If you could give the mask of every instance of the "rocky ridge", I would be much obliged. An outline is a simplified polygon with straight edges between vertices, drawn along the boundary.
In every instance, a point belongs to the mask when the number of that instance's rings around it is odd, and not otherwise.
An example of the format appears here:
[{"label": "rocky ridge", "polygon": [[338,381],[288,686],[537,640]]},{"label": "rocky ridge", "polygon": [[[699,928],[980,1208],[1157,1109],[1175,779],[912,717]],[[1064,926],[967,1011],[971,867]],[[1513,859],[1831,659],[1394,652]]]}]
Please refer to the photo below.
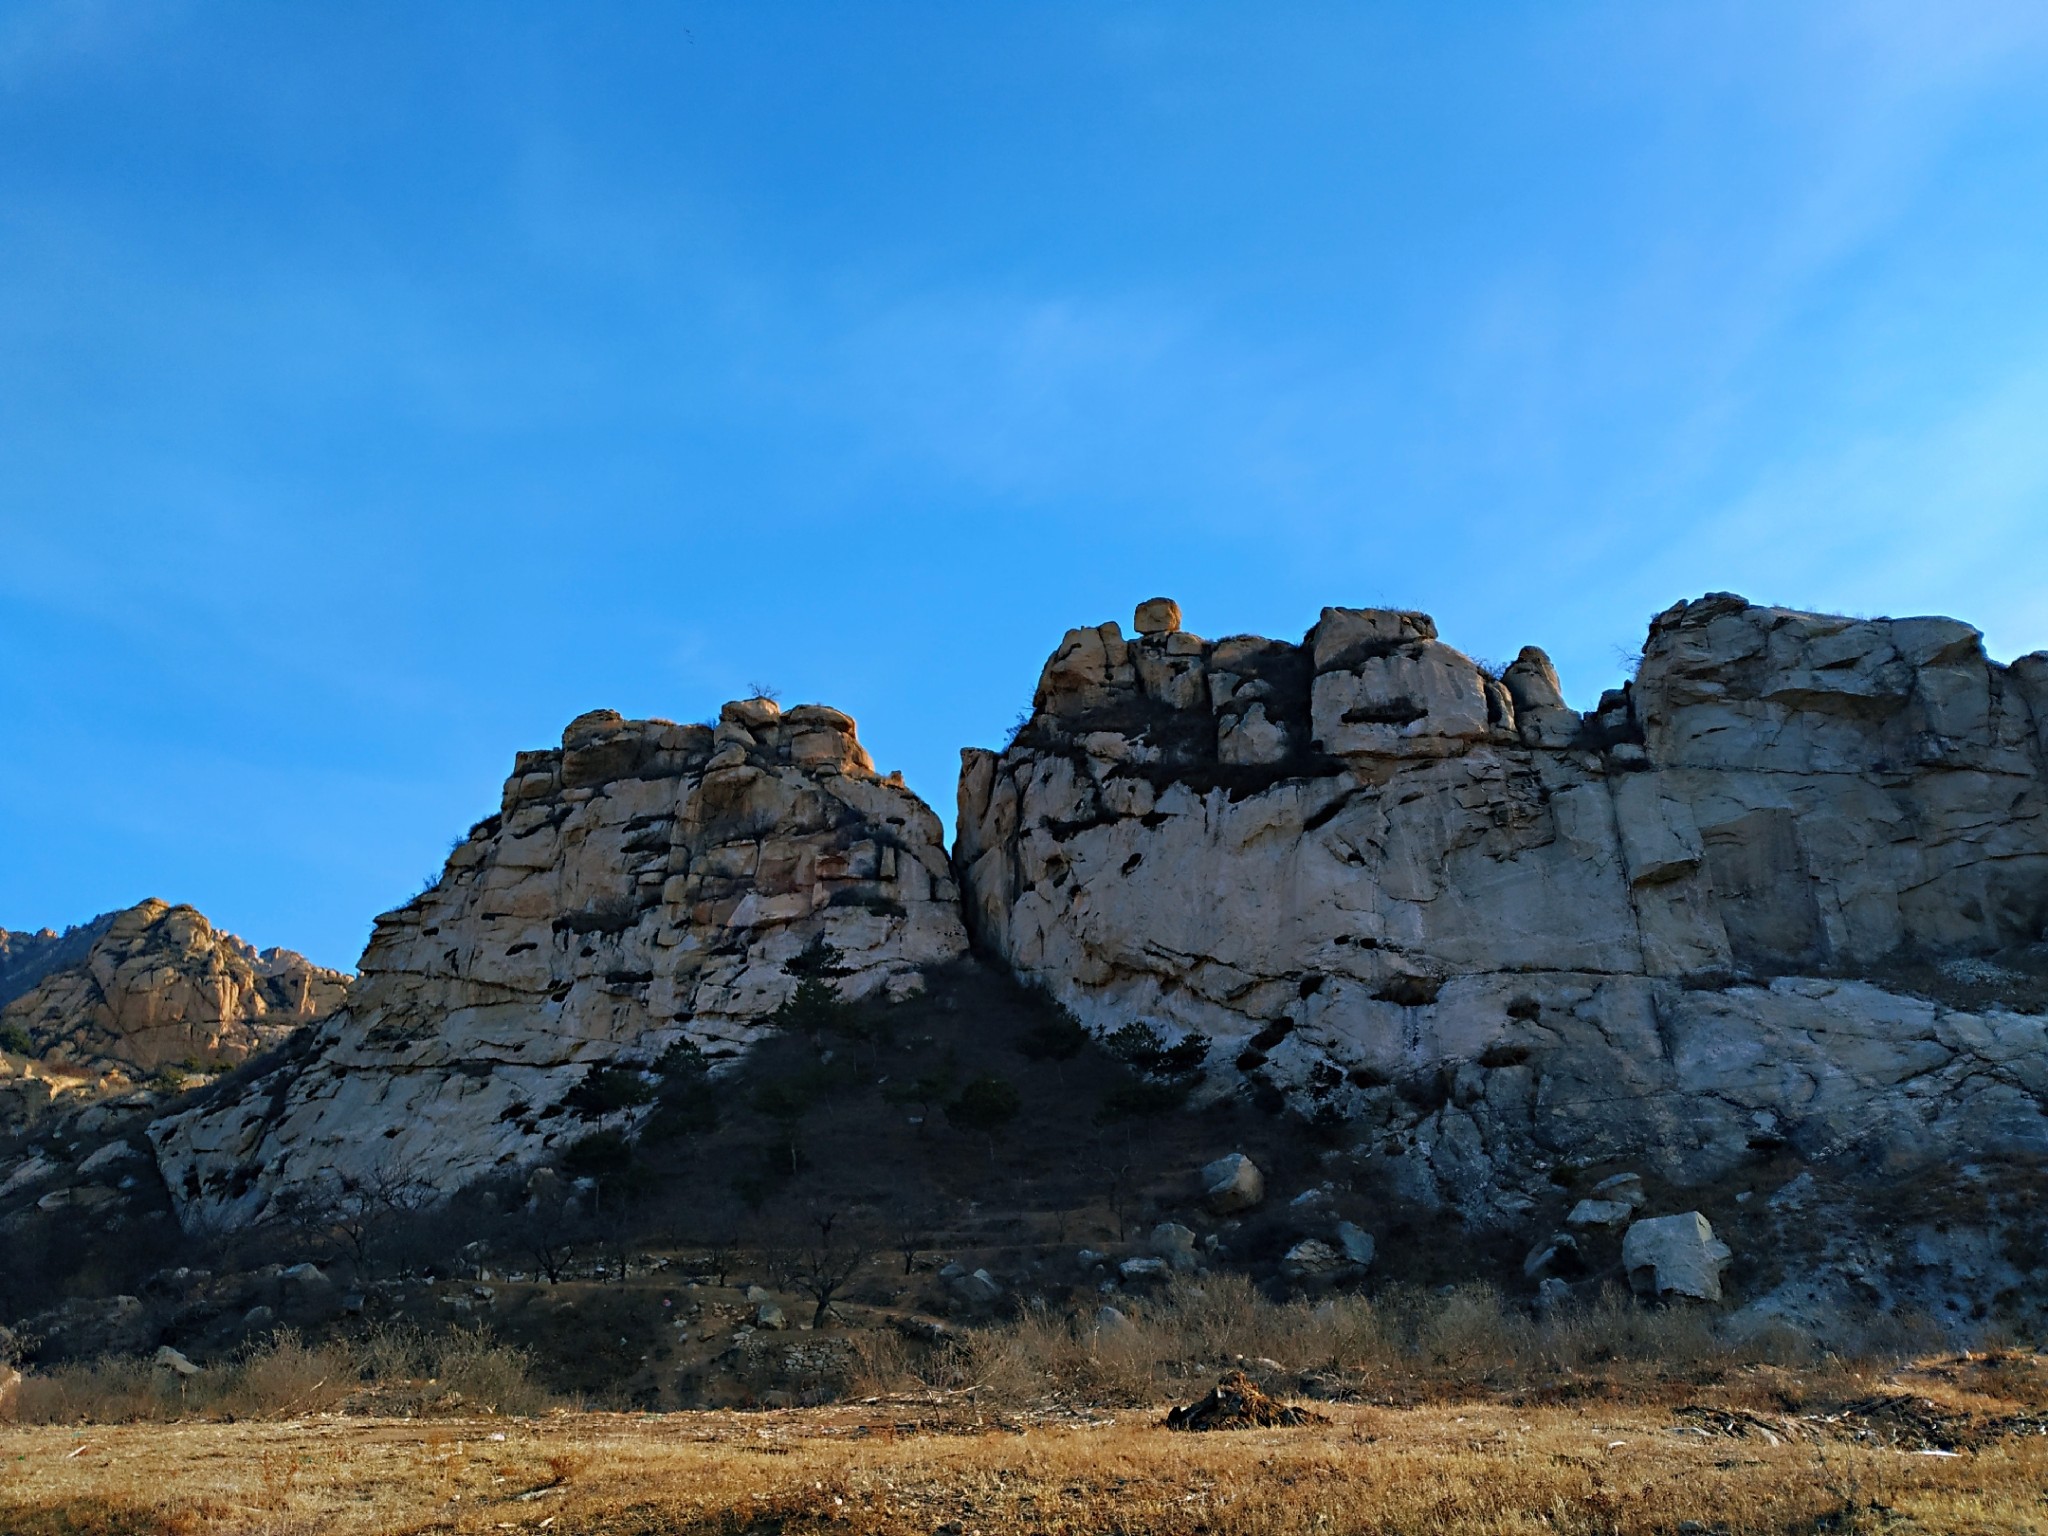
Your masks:
[{"label": "rocky ridge", "polygon": [[153,1077],[207,1075],[237,1064],[334,1010],[347,994],[348,978],[284,949],[259,950],[233,935],[216,929],[195,908],[151,899],[58,936],[46,930],[34,945],[15,945],[19,978],[30,982],[0,1010],[0,1038],[9,1047],[0,1060],[0,1126],[20,1128],[51,1110],[132,1092]]},{"label": "rocky ridge", "polygon": [[35,986],[51,971],[82,963],[97,938],[104,933],[117,914],[109,912],[61,931],[48,928],[30,931],[0,929],[0,1009]]},{"label": "rocky ridge", "polygon": [[[1441,641],[1423,613],[1329,608],[1302,642],[1192,636],[1164,599],[1140,606],[1135,639],[1111,624],[1069,632],[1043,671],[1030,719],[1004,750],[963,752],[956,858],[975,942],[1105,1030],[1136,1020],[1213,1039],[1211,1093],[1238,1083],[1334,1125],[1408,1193],[1484,1223],[1513,1223],[1560,1166],[1639,1157],[1678,1183],[1718,1178],[1770,1145],[1825,1159],[1902,1160],[2048,1151],[2044,1019],[1990,999],[2039,985],[2048,902],[2048,652],[1997,665],[1973,628],[1950,619],[1853,620],[1767,608],[1717,593],[1657,616],[1636,678],[1584,717],[1567,707],[1549,658],[1531,646],[1496,677]],[[1892,977],[1914,965],[1938,984],[1902,991]]]},{"label": "rocky ridge", "polygon": [[718,1064],[744,1050],[796,984],[784,964],[819,937],[841,951],[845,996],[899,995],[920,985],[924,969],[964,955],[967,941],[939,820],[895,775],[878,776],[848,716],[819,704],[781,709],[759,698],[725,705],[715,728],[591,712],[570,723],[558,749],[519,753],[498,812],[472,828],[435,885],[377,922],[348,1005],[322,1027],[301,1059],[151,1129],[164,1177],[186,1221],[252,1221],[287,1189],[334,1194],[401,1183],[443,1193],[480,1176],[530,1163],[590,1129],[561,1114],[563,1097],[597,1065],[646,1065],[683,1040]]}]

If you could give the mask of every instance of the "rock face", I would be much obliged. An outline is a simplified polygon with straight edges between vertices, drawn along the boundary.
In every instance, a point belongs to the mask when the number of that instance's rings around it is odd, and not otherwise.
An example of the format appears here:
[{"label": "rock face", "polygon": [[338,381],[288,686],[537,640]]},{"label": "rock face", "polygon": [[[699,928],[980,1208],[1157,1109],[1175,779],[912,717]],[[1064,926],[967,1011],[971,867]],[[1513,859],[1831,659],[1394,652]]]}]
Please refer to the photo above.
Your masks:
[{"label": "rock face", "polygon": [[1988,955],[2041,971],[2048,893],[2048,652],[1996,665],[1972,628],[1949,619],[1852,620],[1767,608],[1714,594],[1657,616],[1636,679],[1584,717],[1569,709],[1544,653],[1529,647],[1496,678],[1442,642],[1426,614],[1330,608],[1299,645],[1248,636],[1208,642],[1147,611],[1136,640],[1111,625],[1070,631],[1044,669],[1030,720],[1003,752],[964,752],[956,857],[974,940],[1100,1028],[1136,1020],[1213,1037],[1210,1059],[1309,1113],[1352,1124],[1416,1196],[1511,1221],[1557,1161],[1653,1156],[1668,1178],[1707,1178],[1735,1165],[1759,1138],[1817,1156],[1940,1157],[1957,1148],[2048,1152],[2048,1045],[2040,1016],[1905,995],[1877,984],[1904,962]]},{"label": "rock face", "polygon": [[715,728],[590,713],[570,723],[559,749],[520,753],[497,813],[470,830],[433,888],[377,921],[350,1004],[319,1032],[310,1064],[293,1064],[229,1102],[205,1107],[152,1128],[165,1178],[186,1220],[253,1220],[278,1193],[407,1188],[431,1194],[527,1161],[590,1130],[557,1106],[596,1063],[651,1063],[668,1045],[687,1039],[717,1062],[744,1049],[796,984],[782,966],[818,936],[843,951],[846,996],[912,990],[924,969],[964,954],[965,934],[938,818],[894,776],[877,776],[848,716],[816,704],[787,710],[757,699],[726,705]]},{"label": "rock face", "polygon": [[22,962],[63,959],[80,935],[89,936],[88,948],[69,963],[49,966],[0,1011],[0,1034],[13,1048],[0,1068],[0,1124],[25,1125],[53,1105],[123,1093],[160,1072],[205,1073],[238,1063],[336,1009],[346,996],[349,979],[281,948],[262,951],[214,927],[194,908],[151,899],[63,935],[31,935],[42,945],[16,947]]}]

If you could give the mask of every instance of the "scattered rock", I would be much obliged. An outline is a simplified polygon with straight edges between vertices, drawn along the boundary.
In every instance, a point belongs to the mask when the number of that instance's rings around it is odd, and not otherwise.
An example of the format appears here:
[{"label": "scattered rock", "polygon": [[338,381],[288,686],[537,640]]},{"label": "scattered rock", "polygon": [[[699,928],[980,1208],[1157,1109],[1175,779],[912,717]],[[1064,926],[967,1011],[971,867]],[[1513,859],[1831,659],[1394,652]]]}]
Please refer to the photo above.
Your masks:
[{"label": "scattered rock", "polygon": [[179,1351],[167,1344],[158,1348],[152,1360],[153,1369],[159,1372],[166,1372],[180,1378],[189,1378],[200,1374],[200,1368]]},{"label": "scattered rock", "polygon": [[1586,1198],[1579,1201],[1565,1218],[1567,1225],[1575,1227],[1614,1227],[1628,1222],[1633,1218],[1636,1207],[1625,1201]]},{"label": "scattered rock", "polygon": [[1201,1175],[1205,1204],[1218,1216],[1237,1213],[1257,1207],[1264,1200],[1265,1186],[1263,1174],[1247,1155],[1233,1152],[1204,1166]]},{"label": "scattered rock", "polygon": [[1591,1197],[1596,1200],[1626,1203],[1631,1209],[1640,1209],[1647,1200],[1641,1175],[1631,1172],[1624,1172],[1605,1178],[1594,1185]]},{"label": "scattered rock", "polygon": [[1201,1266],[1197,1251],[1197,1235],[1189,1228],[1179,1223],[1165,1222],[1155,1226],[1150,1235],[1149,1245],[1154,1255],[1164,1260],[1175,1270],[1193,1271]]},{"label": "scattered rock", "polygon": [[1580,1255],[1576,1238],[1571,1233],[1555,1233],[1533,1247],[1525,1257],[1523,1268],[1525,1278],[1533,1279],[1553,1269],[1568,1268],[1575,1270],[1579,1267]]},{"label": "scattered rock", "polygon": [[1373,1236],[1350,1221],[1339,1221],[1334,1229],[1338,1250],[1348,1264],[1361,1270],[1370,1266],[1375,1256],[1376,1244]]},{"label": "scattered rock", "polygon": [[1717,1239],[1706,1217],[1695,1211],[1637,1221],[1628,1228],[1623,1242],[1623,1262],[1631,1287],[1640,1295],[1651,1297],[1678,1296],[1705,1301],[1721,1301],[1720,1272],[1732,1255],[1728,1246]]},{"label": "scattered rock", "polygon": [[1171,1410],[1164,1423],[1169,1430],[1193,1432],[1328,1424],[1328,1417],[1297,1406],[1284,1404],[1270,1398],[1242,1369],[1226,1372],[1208,1394],[1198,1402]]},{"label": "scattered rock", "polygon": [[1330,1244],[1320,1239],[1310,1238],[1298,1242],[1288,1249],[1281,1261],[1281,1272],[1289,1278],[1305,1281],[1321,1281],[1335,1278],[1351,1267],[1344,1255]]}]

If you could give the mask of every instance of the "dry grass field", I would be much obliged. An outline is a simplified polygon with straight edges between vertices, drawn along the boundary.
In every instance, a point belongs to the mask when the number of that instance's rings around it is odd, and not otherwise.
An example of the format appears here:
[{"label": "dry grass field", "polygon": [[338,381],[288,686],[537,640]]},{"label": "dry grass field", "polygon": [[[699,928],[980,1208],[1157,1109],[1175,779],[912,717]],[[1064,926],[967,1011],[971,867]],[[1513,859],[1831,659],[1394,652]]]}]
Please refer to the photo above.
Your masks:
[{"label": "dry grass field", "polygon": [[12,1536],[181,1536],[530,1531],[559,1536],[641,1533],[903,1533],[994,1536],[1006,1532],[1411,1533],[1754,1533],[1846,1531],[2012,1532],[2048,1529],[2048,1449],[2040,1357],[2011,1353],[1947,1358],[1873,1376],[1754,1367],[1704,1389],[1669,1380],[1557,1402],[1554,1394],[1488,1392],[1403,1406],[1322,1402],[1327,1425],[1193,1435],[1168,1433],[1156,1407],[978,1406],[976,1391],[906,1393],[808,1410],[640,1415],[559,1410],[533,1417],[402,1419],[334,1416],[0,1427],[0,1529]]}]

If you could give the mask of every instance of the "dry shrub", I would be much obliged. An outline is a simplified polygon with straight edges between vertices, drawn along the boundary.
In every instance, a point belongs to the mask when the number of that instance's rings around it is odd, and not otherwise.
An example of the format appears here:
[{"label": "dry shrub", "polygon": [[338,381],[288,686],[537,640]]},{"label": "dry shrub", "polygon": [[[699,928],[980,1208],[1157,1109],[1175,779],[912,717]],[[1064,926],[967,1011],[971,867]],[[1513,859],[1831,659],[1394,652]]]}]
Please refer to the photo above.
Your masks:
[{"label": "dry shrub", "polygon": [[[1718,1312],[1681,1306],[1645,1306],[1617,1289],[1537,1316],[1485,1284],[1437,1292],[1395,1286],[1377,1296],[1339,1295],[1319,1300],[1270,1301],[1242,1276],[1219,1275],[1181,1282],[1150,1299],[1117,1298],[1125,1322],[1104,1327],[1090,1311],[1066,1319],[1034,1311],[1007,1325],[968,1334],[927,1377],[950,1369],[954,1385],[974,1385],[990,1401],[1019,1402],[1049,1397],[1104,1403],[1145,1403],[1178,1393],[1185,1382],[1242,1362],[1288,1374],[1331,1373],[1350,1391],[1415,1399],[1469,1391],[1543,1388],[1565,1377],[1647,1392],[1676,1378],[1714,1376],[1747,1365],[1812,1366],[1820,1356],[1812,1339],[1783,1323],[1736,1325]],[[1906,1358],[1908,1349],[1856,1350],[1861,1358]]]},{"label": "dry shrub", "polygon": [[251,1344],[229,1363],[184,1379],[154,1369],[150,1357],[113,1357],[24,1375],[17,1414],[23,1423],[109,1423],[219,1415],[237,1418],[277,1418],[345,1409],[531,1414],[544,1411],[554,1402],[533,1377],[533,1361],[527,1351],[498,1343],[482,1330],[429,1335],[385,1326],[356,1339],[309,1343],[293,1330],[278,1330]]},{"label": "dry shrub", "polygon": [[542,1412],[553,1403],[551,1397],[533,1378],[534,1359],[527,1350],[497,1342],[483,1329],[471,1331],[456,1330],[431,1341],[435,1376],[447,1391],[460,1394],[465,1407],[473,1411],[520,1415]]},{"label": "dry shrub", "polygon": [[174,1417],[182,1406],[177,1395],[160,1391],[148,1360],[128,1357],[107,1357],[87,1363],[68,1364],[50,1372],[26,1372],[19,1391],[17,1416],[23,1424],[56,1424],[80,1422],[116,1423]]},{"label": "dry shrub", "polygon": [[202,1374],[188,1390],[188,1406],[244,1417],[274,1417],[332,1410],[340,1406],[357,1385],[356,1361],[348,1345],[338,1341],[316,1346],[307,1344],[296,1331],[283,1328],[248,1346],[216,1384]]}]

